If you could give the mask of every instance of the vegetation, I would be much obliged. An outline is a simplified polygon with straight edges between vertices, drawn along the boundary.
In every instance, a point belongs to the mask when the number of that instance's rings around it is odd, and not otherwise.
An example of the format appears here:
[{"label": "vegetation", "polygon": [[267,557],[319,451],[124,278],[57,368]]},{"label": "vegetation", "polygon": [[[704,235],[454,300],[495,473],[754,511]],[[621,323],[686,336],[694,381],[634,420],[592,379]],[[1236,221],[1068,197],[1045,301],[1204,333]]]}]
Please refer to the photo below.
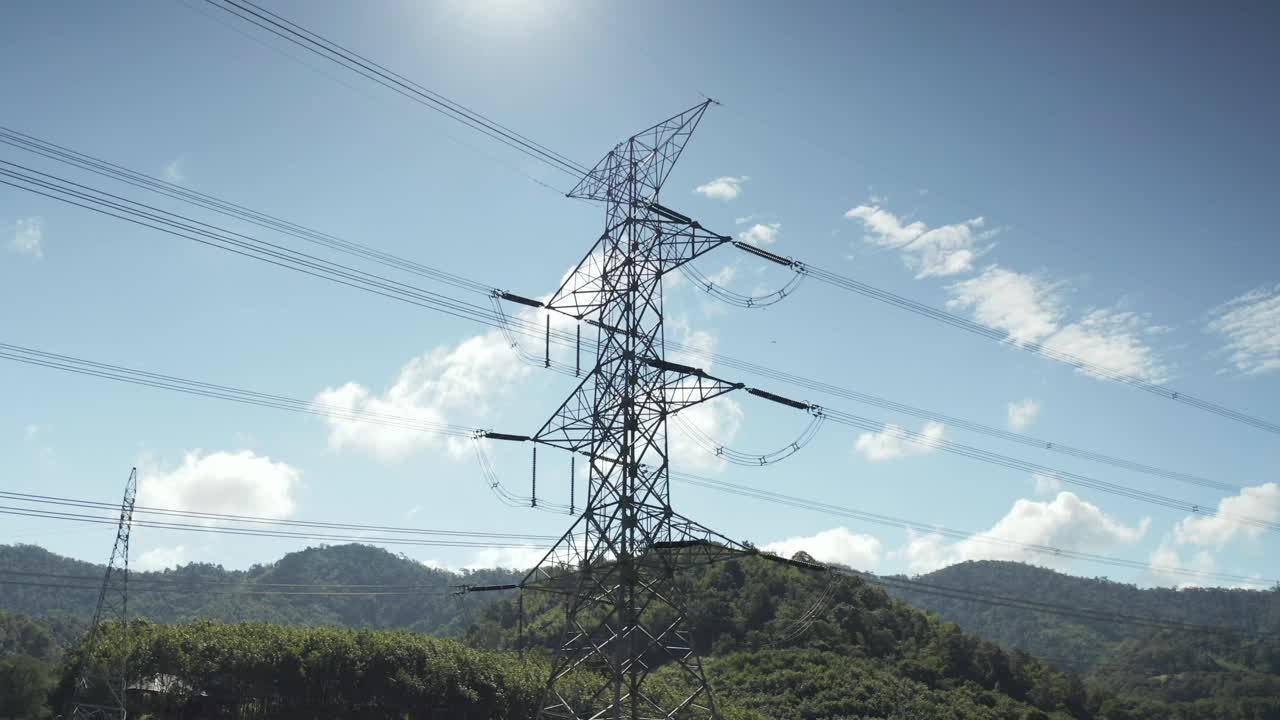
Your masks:
[{"label": "vegetation", "polygon": [[[354,544],[311,548],[286,555],[275,563],[255,566],[245,571],[227,570],[218,565],[195,563],[162,572],[132,572],[131,613],[159,622],[184,622],[207,619],[235,622],[247,620],[289,625],[401,628],[432,634],[455,634],[465,623],[450,592],[460,584],[495,584],[515,582],[521,573],[502,569],[456,572],[429,567],[408,558],[368,546]],[[81,590],[0,583],[0,608],[28,615],[62,615],[87,620],[92,616],[103,566],[59,556],[32,545],[0,546],[0,570],[90,578]],[[422,588],[421,594],[377,597],[262,595],[247,596],[236,592],[259,589],[266,583],[395,585]],[[464,608],[470,612],[489,601],[479,596]],[[69,584],[64,578],[55,584]]]},{"label": "vegetation", "polygon": [[[825,720],[864,718],[983,720],[1127,720],[1134,717],[1191,720],[1280,720],[1280,651],[1273,640],[1158,630],[961,603],[923,595],[907,599],[937,613],[929,615],[859,579],[821,576],[757,559],[739,559],[696,569],[678,579],[691,599],[689,627],[727,716],[734,719]],[[154,717],[292,717],[519,718],[532,710],[547,672],[546,652],[558,642],[564,611],[551,596],[527,594],[522,635],[514,597],[498,593],[470,596],[462,605],[442,592],[461,583],[498,584],[513,581],[511,570],[461,574],[437,570],[372,547],[342,546],[310,549],[240,573],[205,564],[135,577],[227,583],[218,588],[249,589],[260,583],[414,584],[433,594],[364,598],[226,594],[222,592],[136,593],[131,603],[141,617],[130,625],[134,703]],[[1155,615],[1201,624],[1246,623],[1261,636],[1280,629],[1280,592],[1144,590],[1103,580],[1084,580],[1011,563],[969,563],[930,576],[935,583],[1088,607],[1123,607],[1126,613]],[[0,613],[0,717],[42,718],[65,697],[94,595],[28,586],[0,586],[0,606],[32,614]],[[0,569],[98,576],[102,570],[29,547],[0,547]],[[675,674],[658,671],[659,692],[679,692]]]},{"label": "vegetation", "polygon": [[895,595],[957,624],[975,635],[1008,648],[1017,648],[1084,675],[1090,685],[1143,701],[1175,705],[1171,717],[1194,719],[1239,718],[1280,719],[1280,591],[1270,590],[1141,588],[1104,579],[1084,579],[1018,563],[983,561],[955,565],[923,577],[929,583],[1085,608],[1116,610],[1128,615],[1155,617],[1200,625],[1238,628],[1240,633],[1213,633],[1155,629],[1129,623],[1105,622],[985,605],[903,590],[892,590]]}]

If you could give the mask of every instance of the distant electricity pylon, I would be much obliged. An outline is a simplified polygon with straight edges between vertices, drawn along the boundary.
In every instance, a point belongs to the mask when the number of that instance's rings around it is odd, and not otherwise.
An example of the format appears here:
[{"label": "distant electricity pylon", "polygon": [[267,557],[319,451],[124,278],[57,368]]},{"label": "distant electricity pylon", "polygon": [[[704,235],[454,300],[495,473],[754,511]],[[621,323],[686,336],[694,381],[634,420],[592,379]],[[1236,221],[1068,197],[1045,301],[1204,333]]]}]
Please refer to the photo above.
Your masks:
[{"label": "distant electricity pylon", "polygon": [[[680,569],[693,564],[758,553],[754,548],[728,539],[677,513],[670,504],[667,423],[673,414],[738,389],[777,402],[809,410],[810,406],[710,376],[703,370],[665,360],[662,277],[733,238],[708,231],[696,221],[659,203],[660,189],[709,104],[710,99],[618,143],[568,195],[605,203],[605,231],[550,300],[544,303],[503,292],[498,297],[586,321],[598,329],[596,362],[570,396],[534,436],[485,433],[492,439],[533,442],[566,450],[589,460],[588,500],[580,517],[518,586],[491,586],[472,590],[516,588],[561,593],[567,604],[565,628],[538,711],[538,718],[592,719],[715,718],[720,716],[686,625],[686,604],[675,578]],[[567,691],[566,677],[577,670],[602,679],[585,695]],[[657,692],[648,681],[662,667],[677,694]],[[786,261],[752,246],[749,251],[776,262]],[[809,569],[819,566],[773,558]]]},{"label": "distant electricity pylon", "polygon": [[[137,486],[137,473],[134,467],[128,478],[121,506],[116,536],[101,588],[93,620],[82,645],[80,661],[66,718],[74,720],[106,719],[123,720],[127,717],[126,696],[128,677],[128,608],[129,540]],[[103,637],[102,626],[105,621],[114,621],[119,635]]]}]

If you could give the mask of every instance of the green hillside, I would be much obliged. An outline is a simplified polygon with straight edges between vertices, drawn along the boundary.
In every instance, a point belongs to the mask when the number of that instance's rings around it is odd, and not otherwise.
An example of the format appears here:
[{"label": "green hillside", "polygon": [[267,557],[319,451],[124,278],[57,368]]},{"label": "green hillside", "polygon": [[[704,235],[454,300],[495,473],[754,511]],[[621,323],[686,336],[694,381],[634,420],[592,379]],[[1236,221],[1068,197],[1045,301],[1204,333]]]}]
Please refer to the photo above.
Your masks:
[{"label": "green hillside", "polygon": [[[818,575],[756,558],[741,558],[691,570],[677,579],[690,599],[692,638],[729,717],[787,720],[884,719],[1121,720],[1158,717],[1185,720],[1274,720],[1279,718],[1276,645],[1258,639],[1209,637],[1077,621],[997,607],[945,605],[932,596],[909,597],[932,616],[856,577]],[[308,549],[243,572],[196,564],[165,573],[136,573],[133,666],[141,675],[165,676],[172,689],[153,710],[157,717],[201,717],[250,712],[262,717],[523,717],[531,708],[546,671],[545,658],[560,636],[563,608],[547,595],[526,594],[523,633],[513,592],[472,594],[460,601],[446,594],[459,584],[502,584],[517,578],[513,571],[457,573],[433,569],[380,549],[351,545]],[[1224,591],[1150,591],[1005,563],[974,563],[946,570],[928,579],[943,584],[1093,607],[1128,602],[1126,610],[1210,625],[1242,612],[1259,632],[1274,628],[1277,593]],[[41,586],[0,583],[0,663],[0,704],[40,701],[59,678],[65,690],[71,659],[96,595]],[[0,547],[0,570],[86,576],[101,574],[101,567],[69,560],[31,546]],[[378,597],[247,595],[243,591],[320,583],[419,586],[424,593]],[[678,682],[659,670],[658,682]],[[425,703],[439,712],[419,716]]]},{"label": "green hillside", "polygon": [[1057,665],[1083,674],[1091,685],[1135,697],[1180,704],[1180,718],[1280,718],[1280,592],[1213,588],[1142,588],[1105,579],[1085,579],[1019,563],[985,561],[958,564],[920,578],[929,583],[1084,608],[1118,611],[1128,615],[1154,617],[1199,625],[1240,628],[1236,634],[1146,628],[1132,623],[1098,621],[980,604],[898,589],[892,594],[955,623],[981,638],[1051,660]]}]

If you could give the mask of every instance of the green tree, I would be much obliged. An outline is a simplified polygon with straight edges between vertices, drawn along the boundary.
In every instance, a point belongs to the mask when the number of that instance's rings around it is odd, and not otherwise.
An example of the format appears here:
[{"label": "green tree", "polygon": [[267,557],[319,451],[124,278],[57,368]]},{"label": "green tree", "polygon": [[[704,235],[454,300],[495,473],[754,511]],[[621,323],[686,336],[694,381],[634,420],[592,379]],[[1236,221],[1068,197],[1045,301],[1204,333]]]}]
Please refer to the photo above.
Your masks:
[{"label": "green tree", "polygon": [[9,717],[24,720],[35,720],[49,716],[46,701],[52,677],[48,667],[38,659],[27,655],[18,655],[0,661],[0,717]]}]

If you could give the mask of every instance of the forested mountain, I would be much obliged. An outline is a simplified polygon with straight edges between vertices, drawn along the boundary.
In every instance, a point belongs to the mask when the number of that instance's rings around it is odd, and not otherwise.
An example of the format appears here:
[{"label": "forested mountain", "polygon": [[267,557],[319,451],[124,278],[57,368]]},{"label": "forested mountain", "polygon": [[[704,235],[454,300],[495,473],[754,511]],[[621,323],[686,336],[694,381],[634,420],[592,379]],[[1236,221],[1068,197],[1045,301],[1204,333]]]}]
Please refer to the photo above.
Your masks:
[{"label": "forested mountain", "polygon": [[[311,548],[289,554],[272,564],[255,566],[246,571],[234,571],[206,563],[195,563],[162,572],[131,572],[130,611],[136,616],[167,623],[206,619],[230,622],[253,621],[295,625],[325,625],[376,628],[399,628],[434,634],[456,634],[467,613],[491,599],[482,595],[462,607],[449,594],[459,585],[511,583],[523,573],[499,569],[462,573],[433,568],[378,548],[354,544]],[[32,545],[0,546],[0,608],[28,615],[48,616],[62,614],[87,620],[92,614],[105,567],[59,556]],[[377,597],[284,594],[291,584],[294,590],[341,590],[351,585],[398,586],[415,592]]]},{"label": "forested mountain", "polygon": [[[932,595],[908,598],[939,613],[931,617],[859,578],[811,573],[748,557],[697,568],[679,578],[690,601],[692,638],[731,717],[813,720],[838,718],[1104,720],[1171,718],[1182,720],[1280,720],[1279,655],[1270,640],[1177,633],[1028,613],[1000,607],[948,605]],[[512,593],[478,593],[459,601],[446,593],[459,584],[506,584],[519,576],[512,571],[447,573],[369,546],[312,548],[242,572],[198,564],[162,573],[138,573],[131,602],[141,620],[134,626],[134,668],[180,683],[188,703],[222,703],[224,710],[246,701],[268,717],[313,717],[322,705],[335,716],[422,712],[423,703],[435,704],[441,717],[522,717],[545,673],[544,652],[558,641],[564,610],[549,596],[526,594],[523,633]],[[1275,630],[1278,592],[1150,591],[1005,563],[972,563],[928,576],[930,582],[1087,607],[1123,606],[1125,613],[1158,615],[1203,624],[1247,621],[1258,633]],[[36,583],[0,583],[0,607],[29,615],[0,614],[0,685],[30,683],[33,670],[43,668],[45,684],[52,684],[65,648],[74,657],[76,643],[97,594],[71,592]],[[0,547],[0,571],[77,577],[100,577],[102,569],[27,546]],[[374,597],[244,594],[250,591],[322,584],[411,586],[422,593]],[[400,629],[456,636],[461,642],[434,640]],[[44,698],[44,683],[30,696]]]},{"label": "forested mountain", "polygon": [[1084,675],[1090,684],[1132,696],[1188,704],[1223,713],[1204,717],[1280,717],[1280,592],[1274,590],[1141,588],[1100,578],[1089,580],[1019,563],[984,561],[958,564],[918,578],[932,584],[1132,616],[1151,617],[1204,626],[1237,628],[1237,633],[1155,629],[1131,622],[1107,622],[975,603],[907,590],[891,589],[892,594],[958,624],[968,632],[1009,649],[1019,649]]}]

